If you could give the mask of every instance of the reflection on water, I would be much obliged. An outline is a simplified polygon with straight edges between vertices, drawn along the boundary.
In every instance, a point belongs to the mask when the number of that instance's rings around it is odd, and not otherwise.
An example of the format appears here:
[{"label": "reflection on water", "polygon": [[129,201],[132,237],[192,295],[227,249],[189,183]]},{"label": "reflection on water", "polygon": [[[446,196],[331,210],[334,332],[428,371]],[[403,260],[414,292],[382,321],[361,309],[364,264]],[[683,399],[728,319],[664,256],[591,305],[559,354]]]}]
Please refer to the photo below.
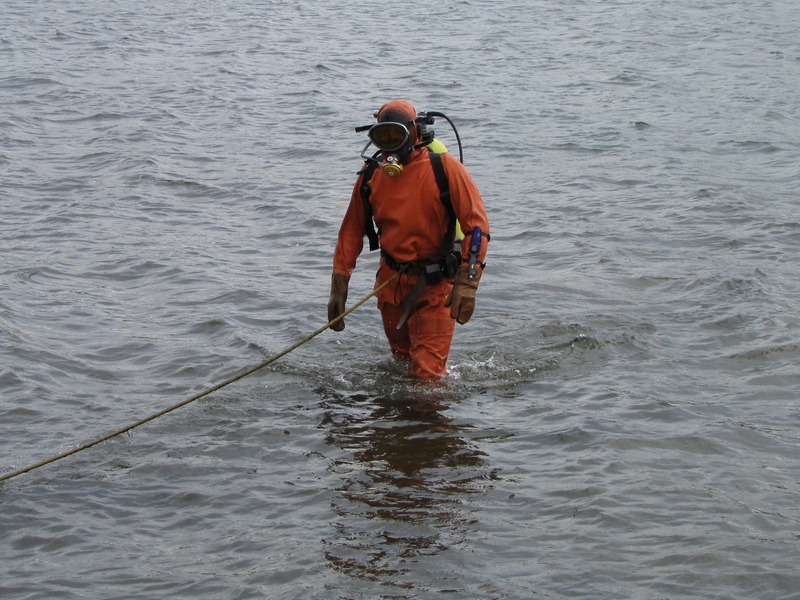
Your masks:
[{"label": "reflection on water", "polygon": [[325,413],[321,427],[327,430],[327,442],[343,451],[328,467],[342,479],[332,507],[338,518],[333,524],[333,535],[324,540],[325,556],[332,568],[355,579],[378,582],[410,590],[416,585],[403,576],[419,569],[416,564],[457,548],[466,541],[478,524],[477,506],[469,500],[489,490],[495,475],[487,463],[485,454],[475,448],[466,435],[470,426],[455,424],[453,420],[437,412],[421,412],[404,403],[387,398],[371,398],[364,395],[346,396],[325,388],[321,391]]}]

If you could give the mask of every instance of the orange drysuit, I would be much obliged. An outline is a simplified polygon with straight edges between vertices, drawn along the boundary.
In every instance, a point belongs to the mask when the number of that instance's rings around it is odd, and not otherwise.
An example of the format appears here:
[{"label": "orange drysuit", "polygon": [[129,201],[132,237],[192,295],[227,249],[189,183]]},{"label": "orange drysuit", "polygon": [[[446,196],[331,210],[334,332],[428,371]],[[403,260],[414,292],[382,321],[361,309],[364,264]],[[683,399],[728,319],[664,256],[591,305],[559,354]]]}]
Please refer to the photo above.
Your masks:
[{"label": "orange drysuit", "polygon": [[[449,224],[447,210],[440,198],[440,192],[426,148],[419,148],[404,162],[402,174],[391,177],[378,167],[369,182],[371,193],[369,198],[382,250],[399,263],[436,258]],[[381,312],[386,335],[393,354],[411,360],[412,374],[421,378],[444,377],[455,323],[445,302],[453,287],[453,280],[445,279],[425,287],[404,325],[396,329],[404,308],[403,304],[416,280],[416,276],[405,273],[378,293],[378,307]],[[489,233],[488,218],[478,189],[468,172],[455,157],[445,152],[441,157],[449,182],[451,204],[466,236],[462,244],[462,259],[467,260],[471,232],[477,225],[485,235]],[[350,277],[363,247],[367,217],[361,191],[362,177],[358,176],[349,205],[340,228],[334,256],[333,273]],[[394,272],[382,255],[376,278],[376,288],[391,277]],[[488,240],[483,237],[478,261],[483,264]]]}]

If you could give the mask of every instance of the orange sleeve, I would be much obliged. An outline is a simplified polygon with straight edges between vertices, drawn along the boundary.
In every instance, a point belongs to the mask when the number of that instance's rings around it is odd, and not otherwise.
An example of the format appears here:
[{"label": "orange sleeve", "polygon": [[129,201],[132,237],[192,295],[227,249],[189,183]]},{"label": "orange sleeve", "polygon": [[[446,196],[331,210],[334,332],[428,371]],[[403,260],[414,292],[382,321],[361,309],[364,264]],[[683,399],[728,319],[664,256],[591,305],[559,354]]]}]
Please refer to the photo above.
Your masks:
[{"label": "orange sleeve", "polygon": [[366,216],[364,202],[360,192],[362,178],[359,176],[353,189],[349,205],[342,222],[339,230],[337,242],[334,253],[333,266],[333,273],[343,275],[350,276],[355,268],[357,259],[361,252],[364,244]]},{"label": "orange sleeve", "polygon": [[477,225],[483,234],[478,261],[484,263],[488,244],[488,236],[490,229],[488,218],[482,198],[476,184],[467,170],[456,158],[448,153],[442,155],[444,165],[448,176],[452,205],[457,218],[465,235],[462,245],[462,258],[467,259],[472,232]]}]

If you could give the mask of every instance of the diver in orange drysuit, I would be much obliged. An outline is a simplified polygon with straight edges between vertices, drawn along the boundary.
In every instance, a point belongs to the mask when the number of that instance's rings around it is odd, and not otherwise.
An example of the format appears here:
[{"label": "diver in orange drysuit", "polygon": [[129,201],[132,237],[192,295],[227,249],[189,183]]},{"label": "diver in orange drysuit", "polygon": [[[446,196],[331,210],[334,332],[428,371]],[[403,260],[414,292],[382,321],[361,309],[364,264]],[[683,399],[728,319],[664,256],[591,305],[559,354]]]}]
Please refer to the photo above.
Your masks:
[{"label": "diver in orange drysuit", "polygon": [[[376,280],[376,288],[402,268],[402,274],[377,294],[385,332],[394,355],[411,361],[411,374],[424,380],[444,377],[455,323],[466,323],[472,315],[489,237],[489,222],[479,191],[470,175],[458,159],[446,153],[440,154],[449,185],[452,207],[464,233],[461,251],[462,262],[453,276],[425,285],[399,330],[406,300],[425,266],[440,260],[439,252],[449,225],[448,211],[441,200],[428,149],[420,143],[421,132],[415,108],[406,100],[394,100],[383,105],[376,114],[378,123],[389,123],[391,137],[404,126],[407,137],[401,147],[387,151],[385,147],[390,146],[375,129],[384,127],[375,124],[370,130],[370,140],[382,150],[380,165],[369,180],[369,199],[380,242],[381,258]],[[334,255],[328,315],[330,321],[344,312],[350,278],[363,247],[368,213],[361,191],[363,171],[357,180],[340,229]],[[476,226],[483,233],[473,277],[469,276],[467,262],[471,233]],[[342,319],[331,327],[338,332],[345,328]]]}]

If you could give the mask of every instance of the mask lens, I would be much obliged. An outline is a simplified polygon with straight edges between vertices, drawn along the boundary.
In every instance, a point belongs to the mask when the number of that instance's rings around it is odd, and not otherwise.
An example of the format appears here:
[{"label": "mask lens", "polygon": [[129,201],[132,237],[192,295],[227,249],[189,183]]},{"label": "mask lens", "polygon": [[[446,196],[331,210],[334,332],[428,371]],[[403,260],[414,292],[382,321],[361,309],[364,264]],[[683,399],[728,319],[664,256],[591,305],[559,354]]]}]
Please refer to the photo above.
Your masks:
[{"label": "mask lens", "polygon": [[388,151],[396,150],[402,147],[408,139],[409,135],[408,129],[403,124],[392,122],[386,122],[374,125],[370,129],[368,135],[373,144],[381,150]]}]

